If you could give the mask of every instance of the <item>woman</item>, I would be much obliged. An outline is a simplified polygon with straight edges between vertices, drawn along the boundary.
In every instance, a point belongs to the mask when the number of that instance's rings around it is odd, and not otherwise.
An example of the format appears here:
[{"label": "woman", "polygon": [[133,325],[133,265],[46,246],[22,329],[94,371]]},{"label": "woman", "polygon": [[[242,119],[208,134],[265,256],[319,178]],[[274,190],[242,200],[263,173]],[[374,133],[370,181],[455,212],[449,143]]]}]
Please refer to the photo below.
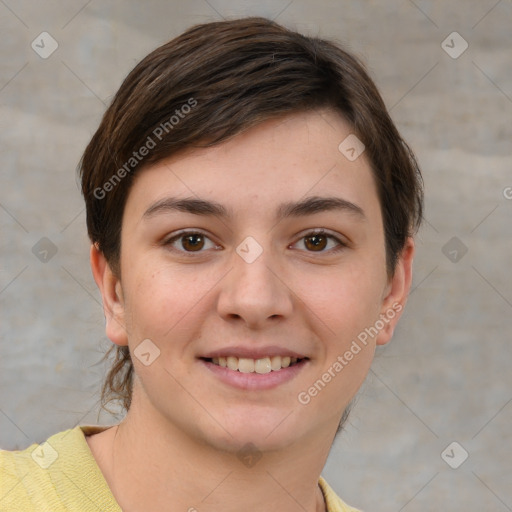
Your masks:
[{"label": "woman", "polygon": [[80,168],[91,248],[91,268],[103,299],[107,334],[116,357],[103,388],[102,401],[120,400],[127,414],[116,426],[77,426],[19,452],[1,452],[0,510],[80,510],[297,511],[352,511],[320,476],[333,441],[346,419],[350,403],[367,375],[377,345],[388,343],[403,309],[412,280],[413,237],[421,222],[423,197],[421,176],[414,157],[393,124],[378,91],[358,60],[334,43],[301,35],[264,18],[246,18],[197,25],[145,57],[125,79],[83,155]]}]

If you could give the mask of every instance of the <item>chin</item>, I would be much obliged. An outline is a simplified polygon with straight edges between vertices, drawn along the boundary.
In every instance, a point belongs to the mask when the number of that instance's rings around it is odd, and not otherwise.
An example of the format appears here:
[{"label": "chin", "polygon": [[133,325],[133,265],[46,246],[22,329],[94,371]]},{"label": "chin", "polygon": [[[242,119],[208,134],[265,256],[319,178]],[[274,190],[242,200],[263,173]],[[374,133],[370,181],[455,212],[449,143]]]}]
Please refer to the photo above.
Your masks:
[{"label": "chin", "polygon": [[[288,410],[270,410],[266,408],[245,406],[224,415],[222,425],[226,431],[221,428],[216,429],[220,434],[219,438],[215,435],[215,439],[210,437],[210,441],[219,448],[231,452],[237,453],[250,445],[257,451],[269,451],[282,450],[297,442],[300,432],[293,413]],[[303,423],[299,426],[303,427]]]}]

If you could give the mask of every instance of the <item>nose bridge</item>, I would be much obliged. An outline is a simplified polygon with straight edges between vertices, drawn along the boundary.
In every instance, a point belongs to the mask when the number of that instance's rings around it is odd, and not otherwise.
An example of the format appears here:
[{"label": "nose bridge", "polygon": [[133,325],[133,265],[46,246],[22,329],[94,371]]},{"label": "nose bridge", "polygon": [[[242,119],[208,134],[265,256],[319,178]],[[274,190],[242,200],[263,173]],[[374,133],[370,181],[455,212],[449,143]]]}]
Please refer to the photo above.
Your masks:
[{"label": "nose bridge", "polygon": [[236,254],[233,254],[233,268],[222,289],[219,301],[219,313],[224,316],[240,317],[248,323],[255,324],[261,323],[271,317],[288,315],[292,307],[290,292],[278,276],[276,270],[278,266],[272,257],[271,247],[261,245],[254,237],[247,237],[236,248]]}]

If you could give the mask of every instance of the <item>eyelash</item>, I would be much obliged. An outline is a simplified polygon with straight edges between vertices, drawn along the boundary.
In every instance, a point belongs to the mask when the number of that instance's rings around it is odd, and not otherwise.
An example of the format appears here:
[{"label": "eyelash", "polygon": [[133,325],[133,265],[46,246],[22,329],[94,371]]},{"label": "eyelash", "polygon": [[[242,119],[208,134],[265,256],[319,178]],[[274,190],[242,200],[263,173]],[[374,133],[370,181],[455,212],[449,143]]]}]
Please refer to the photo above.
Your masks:
[{"label": "eyelash", "polygon": [[[337,247],[328,251],[318,251],[319,254],[332,253],[330,254],[337,253],[348,247],[348,244],[339,239],[338,237],[331,234],[327,231],[323,229],[318,229],[307,232],[298,240],[302,240],[308,237],[315,236],[324,236],[329,239],[334,240],[338,245]],[[189,235],[201,235],[206,238],[210,239],[205,233],[195,230],[183,230],[174,235],[170,238],[163,242],[163,246],[171,246],[173,242],[177,241],[182,238]],[[195,254],[199,254],[205,251],[186,251],[172,248],[192,258]],[[316,251],[305,251],[314,254]]]}]

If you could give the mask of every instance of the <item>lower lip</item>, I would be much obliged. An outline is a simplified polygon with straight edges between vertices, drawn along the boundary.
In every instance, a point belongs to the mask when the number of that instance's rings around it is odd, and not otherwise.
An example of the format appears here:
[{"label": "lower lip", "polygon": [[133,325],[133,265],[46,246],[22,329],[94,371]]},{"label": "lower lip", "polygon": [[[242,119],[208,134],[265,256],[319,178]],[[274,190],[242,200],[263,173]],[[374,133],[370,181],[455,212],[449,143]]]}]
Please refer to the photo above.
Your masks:
[{"label": "lower lip", "polygon": [[241,372],[217,365],[209,361],[200,359],[200,361],[203,365],[223,382],[233,387],[245,390],[265,390],[274,388],[291,380],[299,373],[308,362],[307,358],[286,368],[264,374],[259,374],[254,372],[250,373],[245,373]]}]

